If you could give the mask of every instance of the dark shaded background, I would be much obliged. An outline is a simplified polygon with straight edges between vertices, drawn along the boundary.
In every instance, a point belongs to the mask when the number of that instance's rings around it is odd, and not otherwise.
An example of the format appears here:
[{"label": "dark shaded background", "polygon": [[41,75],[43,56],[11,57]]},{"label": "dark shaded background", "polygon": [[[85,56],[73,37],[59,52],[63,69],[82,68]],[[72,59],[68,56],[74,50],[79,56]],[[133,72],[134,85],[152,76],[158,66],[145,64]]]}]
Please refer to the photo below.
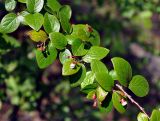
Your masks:
[{"label": "dark shaded background", "polygon": [[[125,114],[121,115],[114,110],[108,114],[102,113],[92,107],[93,102],[86,99],[84,95],[79,90],[79,88],[70,88],[69,82],[63,79],[61,75],[61,65],[59,61],[55,61],[53,65],[44,70],[38,69],[35,58],[34,51],[34,45],[25,34],[30,28],[22,25],[17,31],[11,34],[16,40],[12,38],[11,41],[7,42],[0,37],[0,98],[2,102],[2,108],[0,111],[0,121],[135,121],[139,110],[131,104],[129,104],[127,112]],[[73,12],[71,23],[76,24],[82,23],[91,25],[94,28],[98,30],[101,36],[101,46],[108,47],[111,51],[109,57],[105,58],[103,61],[111,67],[112,66],[110,61],[111,57],[119,56],[124,58],[130,62],[132,66],[134,74],[142,74],[149,80],[150,86],[150,91],[149,95],[143,98],[138,98],[129,92],[146,110],[150,114],[153,108],[160,108],[160,4],[159,0],[85,0],[61,0],[62,4],[70,4]],[[0,19],[7,13],[4,9],[4,7],[2,0],[0,3]],[[17,12],[24,9],[24,5],[18,4],[16,11]]]}]

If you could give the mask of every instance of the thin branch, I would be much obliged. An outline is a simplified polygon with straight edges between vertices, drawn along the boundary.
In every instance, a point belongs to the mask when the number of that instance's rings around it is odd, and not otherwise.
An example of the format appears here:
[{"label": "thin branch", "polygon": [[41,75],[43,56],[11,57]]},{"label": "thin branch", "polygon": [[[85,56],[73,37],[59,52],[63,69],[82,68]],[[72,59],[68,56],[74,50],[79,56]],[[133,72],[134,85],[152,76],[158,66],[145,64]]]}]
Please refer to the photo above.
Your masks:
[{"label": "thin branch", "polygon": [[144,108],[140,106],[141,105],[137,103],[139,102],[137,102],[125,91],[121,85],[117,84],[116,83],[116,87],[122,91],[125,95],[127,98],[128,96],[128,99],[140,109],[148,118],[149,119],[150,119],[149,115],[145,112]]}]

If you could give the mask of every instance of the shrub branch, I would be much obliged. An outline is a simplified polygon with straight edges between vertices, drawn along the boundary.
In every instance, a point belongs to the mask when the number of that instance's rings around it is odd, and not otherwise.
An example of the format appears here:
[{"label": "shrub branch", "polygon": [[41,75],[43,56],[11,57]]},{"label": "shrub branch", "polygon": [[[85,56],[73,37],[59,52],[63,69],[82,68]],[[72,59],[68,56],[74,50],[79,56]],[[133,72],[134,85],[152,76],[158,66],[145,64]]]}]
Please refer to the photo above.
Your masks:
[{"label": "shrub branch", "polygon": [[150,119],[149,115],[148,115],[142,106],[140,106],[140,104],[133,99],[123,88],[121,85],[117,84],[116,83],[116,87],[122,91],[125,95],[127,98],[128,96],[128,99],[140,109],[148,118],[149,119]]}]

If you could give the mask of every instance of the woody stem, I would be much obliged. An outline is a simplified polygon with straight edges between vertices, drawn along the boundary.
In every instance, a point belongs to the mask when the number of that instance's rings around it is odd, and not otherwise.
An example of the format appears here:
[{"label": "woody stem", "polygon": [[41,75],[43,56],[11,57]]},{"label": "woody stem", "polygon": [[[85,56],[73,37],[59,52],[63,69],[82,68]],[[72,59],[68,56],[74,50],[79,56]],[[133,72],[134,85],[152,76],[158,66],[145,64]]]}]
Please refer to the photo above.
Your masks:
[{"label": "woody stem", "polygon": [[140,109],[148,118],[149,119],[150,119],[149,115],[148,115],[142,106],[140,106],[140,104],[133,99],[123,88],[121,85],[117,84],[116,83],[116,87],[122,91],[125,95],[127,98],[128,96],[128,99]]}]

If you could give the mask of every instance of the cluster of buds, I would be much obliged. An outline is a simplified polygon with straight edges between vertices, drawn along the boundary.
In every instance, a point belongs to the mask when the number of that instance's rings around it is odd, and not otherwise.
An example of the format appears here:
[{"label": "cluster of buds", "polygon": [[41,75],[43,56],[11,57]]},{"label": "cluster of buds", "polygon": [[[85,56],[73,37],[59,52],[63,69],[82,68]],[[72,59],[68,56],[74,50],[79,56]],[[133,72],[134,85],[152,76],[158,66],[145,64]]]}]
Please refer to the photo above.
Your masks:
[{"label": "cluster of buds", "polygon": [[95,93],[92,97],[92,98],[94,102],[93,101],[93,106],[95,109],[98,105],[97,97]]}]

